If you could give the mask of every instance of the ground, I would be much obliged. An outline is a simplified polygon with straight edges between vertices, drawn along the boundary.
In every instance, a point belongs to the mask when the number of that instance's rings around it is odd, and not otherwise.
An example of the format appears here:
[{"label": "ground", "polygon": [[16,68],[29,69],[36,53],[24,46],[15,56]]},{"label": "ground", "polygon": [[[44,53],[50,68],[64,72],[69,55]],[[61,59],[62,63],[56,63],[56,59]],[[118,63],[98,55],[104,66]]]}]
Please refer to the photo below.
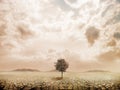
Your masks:
[{"label": "ground", "polygon": [[0,72],[0,90],[61,90],[59,89],[66,90],[120,90],[120,73],[104,72],[65,72],[64,74],[64,78],[62,79],[60,79],[61,73],[59,72],[17,72],[13,71],[15,72]]}]

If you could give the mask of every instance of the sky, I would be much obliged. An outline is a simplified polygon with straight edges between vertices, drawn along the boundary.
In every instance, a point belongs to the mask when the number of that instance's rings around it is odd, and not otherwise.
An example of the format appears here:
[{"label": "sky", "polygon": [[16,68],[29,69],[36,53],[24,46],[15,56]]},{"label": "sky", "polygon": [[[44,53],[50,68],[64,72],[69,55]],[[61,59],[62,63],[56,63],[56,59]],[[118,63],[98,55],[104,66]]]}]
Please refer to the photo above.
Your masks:
[{"label": "sky", "polygon": [[120,0],[0,0],[0,70],[3,71],[10,70],[18,68],[31,68],[38,69],[42,71],[48,71],[54,69],[54,64],[59,58],[63,58],[69,63],[69,67],[68,71],[83,71],[91,69],[100,69],[114,71],[119,71],[120,65],[119,67],[120,61]]}]

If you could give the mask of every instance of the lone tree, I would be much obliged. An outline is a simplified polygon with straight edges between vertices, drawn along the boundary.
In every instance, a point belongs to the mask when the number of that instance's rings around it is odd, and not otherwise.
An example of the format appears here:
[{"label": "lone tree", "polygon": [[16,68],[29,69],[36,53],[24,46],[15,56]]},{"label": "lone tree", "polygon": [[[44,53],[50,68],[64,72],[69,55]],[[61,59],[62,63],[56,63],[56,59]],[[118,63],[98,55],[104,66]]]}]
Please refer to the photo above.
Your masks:
[{"label": "lone tree", "polygon": [[66,72],[66,68],[67,69],[69,65],[65,60],[66,59],[58,59],[56,63],[55,64],[56,71],[57,70],[61,72],[61,78],[63,78],[63,72]]}]

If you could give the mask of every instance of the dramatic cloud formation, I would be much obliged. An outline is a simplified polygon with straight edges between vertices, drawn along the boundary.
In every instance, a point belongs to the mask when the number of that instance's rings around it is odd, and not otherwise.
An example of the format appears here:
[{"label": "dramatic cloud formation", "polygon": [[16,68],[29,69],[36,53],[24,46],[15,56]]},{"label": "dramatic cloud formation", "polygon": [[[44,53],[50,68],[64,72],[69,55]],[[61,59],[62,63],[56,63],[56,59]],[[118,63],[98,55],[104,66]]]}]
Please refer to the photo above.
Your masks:
[{"label": "dramatic cloud formation", "polygon": [[86,36],[88,40],[88,41],[90,44],[94,44],[95,40],[98,39],[99,35],[99,30],[93,27],[89,27],[86,32]]},{"label": "dramatic cloud formation", "polygon": [[[120,0],[12,0],[1,0],[0,3],[0,70],[4,70],[23,67],[43,69],[45,70],[54,69],[54,62],[59,58],[64,58],[70,62],[70,70],[75,70],[79,67],[84,70],[85,69],[90,69],[106,67],[108,69],[113,69],[109,67],[113,66],[119,67],[117,63],[120,63],[120,29]],[[108,66],[107,64],[112,62],[112,65]]]}]

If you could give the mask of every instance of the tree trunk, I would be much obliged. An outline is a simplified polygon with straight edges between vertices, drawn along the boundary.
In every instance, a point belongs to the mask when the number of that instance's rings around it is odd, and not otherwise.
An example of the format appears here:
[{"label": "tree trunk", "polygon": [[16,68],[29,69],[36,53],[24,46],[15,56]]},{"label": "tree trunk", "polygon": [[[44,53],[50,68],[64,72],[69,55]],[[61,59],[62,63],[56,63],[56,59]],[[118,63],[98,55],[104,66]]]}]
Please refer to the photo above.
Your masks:
[{"label": "tree trunk", "polygon": [[61,72],[61,78],[63,78],[63,72]]}]

